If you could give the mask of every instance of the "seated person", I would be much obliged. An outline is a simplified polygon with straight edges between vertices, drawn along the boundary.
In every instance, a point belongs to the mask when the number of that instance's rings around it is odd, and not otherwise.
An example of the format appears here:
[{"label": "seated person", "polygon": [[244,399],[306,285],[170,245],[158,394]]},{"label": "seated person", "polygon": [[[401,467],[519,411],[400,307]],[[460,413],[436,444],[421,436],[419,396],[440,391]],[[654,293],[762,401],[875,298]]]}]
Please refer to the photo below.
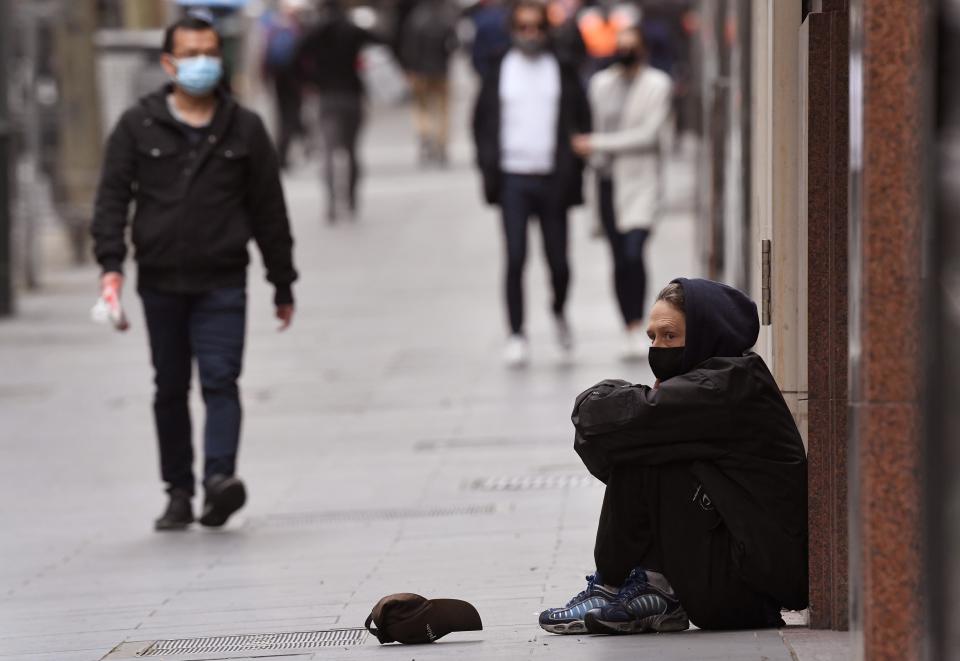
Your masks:
[{"label": "seated person", "polygon": [[649,362],[657,379],[653,387],[606,380],[578,395],[572,417],[576,429],[575,449],[590,472],[606,484],[595,548],[596,573],[587,578],[587,587],[565,606],[541,613],[540,626],[552,633],[633,633],[687,630],[690,621],[704,630],[782,626],[780,608],[801,609],[807,607],[807,473],[805,453],[800,434],[775,381],[763,360],[750,350],[759,338],[757,306],[740,291],[706,279],[676,279],[660,293],[651,313]]}]

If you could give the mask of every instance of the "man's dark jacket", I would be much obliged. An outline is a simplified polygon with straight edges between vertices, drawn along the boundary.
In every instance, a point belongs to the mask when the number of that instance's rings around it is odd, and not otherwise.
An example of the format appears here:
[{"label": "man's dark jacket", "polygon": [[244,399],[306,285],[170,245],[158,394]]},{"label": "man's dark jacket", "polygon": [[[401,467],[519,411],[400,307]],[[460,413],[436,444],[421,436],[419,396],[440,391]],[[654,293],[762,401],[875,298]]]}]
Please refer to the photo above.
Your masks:
[{"label": "man's dark jacket", "polygon": [[299,76],[316,87],[321,94],[343,94],[362,96],[365,91],[359,68],[359,58],[363,49],[371,44],[382,44],[383,40],[375,34],[356,25],[343,12],[334,12],[307,32],[298,46],[295,56],[295,66]]},{"label": "man's dark jacket", "polygon": [[[554,173],[557,179],[557,192],[563,195],[567,207],[583,204],[583,179],[584,161],[573,152],[570,139],[574,134],[589,133],[592,126],[589,102],[576,71],[566,63],[561,63],[561,84]],[[484,77],[474,110],[473,127],[477,164],[482,175],[485,198],[488,204],[499,204],[502,178],[501,163],[501,120],[500,77],[503,60],[501,56],[488,75]]]},{"label": "man's dark jacket", "polygon": [[228,94],[221,93],[214,118],[198,144],[191,144],[182,126],[170,115],[166,99],[169,87],[145,97],[122,116],[108,140],[92,225],[95,257],[105,271],[122,271],[127,251],[126,230],[132,201],[135,206],[132,222],[132,240],[139,269],[139,286],[163,291],[189,293],[245,285],[249,258],[247,246],[252,237],[262,253],[268,279],[277,289],[277,303],[292,303],[291,284],[298,278],[292,262],[292,240],[275,151],[259,116],[236,103]]},{"label": "man's dark jacket", "polygon": [[591,473],[605,482],[613,465],[626,464],[653,466],[686,462],[715,505],[736,544],[732,551],[742,579],[756,591],[773,597],[782,606],[796,610],[807,606],[808,586],[807,549],[807,469],[805,451],[797,427],[773,377],[759,355],[744,352],[756,342],[759,327],[755,305],[739,291],[707,280],[681,280],[686,298],[687,338],[684,354],[687,372],[662,382],[657,389],[620,381],[604,381],[577,397],[572,419],[576,428],[575,449]]},{"label": "man's dark jacket", "polygon": [[410,73],[433,78],[445,78],[448,73],[450,59],[457,46],[456,22],[458,17],[443,1],[423,3],[416,8],[407,20],[403,32],[401,60],[405,69]]}]

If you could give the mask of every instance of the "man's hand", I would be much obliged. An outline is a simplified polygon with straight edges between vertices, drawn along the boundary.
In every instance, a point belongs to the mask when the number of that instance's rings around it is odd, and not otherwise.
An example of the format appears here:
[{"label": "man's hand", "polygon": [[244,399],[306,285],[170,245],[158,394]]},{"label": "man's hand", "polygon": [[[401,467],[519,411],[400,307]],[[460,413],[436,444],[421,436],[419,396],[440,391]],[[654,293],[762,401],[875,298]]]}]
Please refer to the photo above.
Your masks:
[{"label": "man's hand", "polygon": [[580,134],[572,136],[571,142],[573,151],[578,155],[584,158],[590,156],[593,151],[591,137],[589,134]]},{"label": "man's hand", "polygon": [[283,304],[276,306],[276,318],[280,320],[281,324],[277,331],[283,332],[291,326],[294,314],[294,304]]},{"label": "man's hand", "polygon": [[117,272],[106,272],[101,276],[100,283],[101,291],[110,287],[114,288],[119,296],[122,291],[124,280],[124,274]]}]

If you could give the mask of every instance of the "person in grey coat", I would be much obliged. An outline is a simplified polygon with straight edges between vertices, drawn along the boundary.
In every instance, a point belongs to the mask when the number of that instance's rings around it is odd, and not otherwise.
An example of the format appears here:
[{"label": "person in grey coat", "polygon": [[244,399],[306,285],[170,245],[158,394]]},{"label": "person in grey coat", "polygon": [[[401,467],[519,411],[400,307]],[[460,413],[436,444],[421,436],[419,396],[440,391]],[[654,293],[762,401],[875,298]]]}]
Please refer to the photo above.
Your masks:
[{"label": "person in grey coat", "polygon": [[673,85],[668,75],[648,65],[642,35],[638,27],[628,27],[619,34],[616,62],[590,79],[589,96],[597,132],[573,137],[574,150],[582,156],[590,156],[598,181],[598,202],[601,220],[613,254],[615,290],[627,332],[626,359],[643,359],[647,344],[643,328],[644,307],[646,292],[646,272],[643,253],[645,244],[659,219],[662,194],[662,138],[669,123]]}]

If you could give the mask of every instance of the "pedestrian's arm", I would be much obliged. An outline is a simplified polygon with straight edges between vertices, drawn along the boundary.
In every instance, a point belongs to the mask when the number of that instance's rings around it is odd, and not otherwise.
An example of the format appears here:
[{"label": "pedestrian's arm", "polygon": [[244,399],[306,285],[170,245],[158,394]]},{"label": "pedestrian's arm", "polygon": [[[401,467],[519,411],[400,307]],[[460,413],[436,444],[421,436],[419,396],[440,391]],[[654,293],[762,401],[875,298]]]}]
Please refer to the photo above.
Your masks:
[{"label": "pedestrian's arm", "polygon": [[647,111],[632,124],[617,131],[593,134],[590,140],[592,150],[599,153],[615,154],[656,148],[659,144],[661,132],[669,117],[671,110],[671,97],[672,91],[670,85],[659,85],[652,93]]},{"label": "pedestrian's arm", "polygon": [[[737,438],[738,422],[737,413],[741,406],[736,395],[724,391],[730,384],[721,386],[707,378],[700,370],[680,377],[676,377],[655,389],[645,386],[633,386],[624,382],[603,382],[578,397],[573,416],[576,432],[574,448],[592,474],[604,482],[612,466],[627,463],[659,464],[680,461],[715,459],[728,453],[728,440]],[[743,392],[746,387],[744,383],[736,383],[732,392]],[[737,375],[737,380],[742,381],[745,375]]]},{"label": "pedestrian's arm", "polygon": [[591,132],[593,127],[593,123],[590,99],[588,97],[578,77],[574,73],[573,77],[574,101],[574,119],[575,133],[580,134],[587,134]]},{"label": "pedestrian's arm", "polygon": [[252,228],[253,236],[262,255],[267,274],[267,280],[275,286],[275,305],[280,306],[293,304],[292,284],[298,278],[293,262],[293,242],[281,180],[277,154],[261,121],[257,118],[250,139],[250,170],[248,174],[246,205]]},{"label": "pedestrian's arm", "polygon": [[101,176],[96,194],[93,220],[91,226],[94,254],[104,273],[122,273],[127,251],[126,230],[136,174],[136,143],[122,118],[107,140]]},{"label": "pedestrian's arm", "polygon": [[481,154],[486,146],[481,143],[487,134],[486,127],[488,122],[493,121],[494,118],[490,116],[488,98],[492,91],[492,76],[487,76],[482,79],[480,90],[475,101],[472,116],[472,130],[475,146],[475,150],[477,158],[479,164]]},{"label": "pedestrian's arm", "polygon": [[577,399],[572,419],[578,431],[585,437],[596,436],[627,431],[644,443],[699,441],[718,433],[730,431],[737,400],[747,389],[749,376],[742,370],[731,368],[723,372],[716,370],[694,370],[663,383],[657,388],[641,385],[631,385],[622,381],[605,381],[582,393]]}]

